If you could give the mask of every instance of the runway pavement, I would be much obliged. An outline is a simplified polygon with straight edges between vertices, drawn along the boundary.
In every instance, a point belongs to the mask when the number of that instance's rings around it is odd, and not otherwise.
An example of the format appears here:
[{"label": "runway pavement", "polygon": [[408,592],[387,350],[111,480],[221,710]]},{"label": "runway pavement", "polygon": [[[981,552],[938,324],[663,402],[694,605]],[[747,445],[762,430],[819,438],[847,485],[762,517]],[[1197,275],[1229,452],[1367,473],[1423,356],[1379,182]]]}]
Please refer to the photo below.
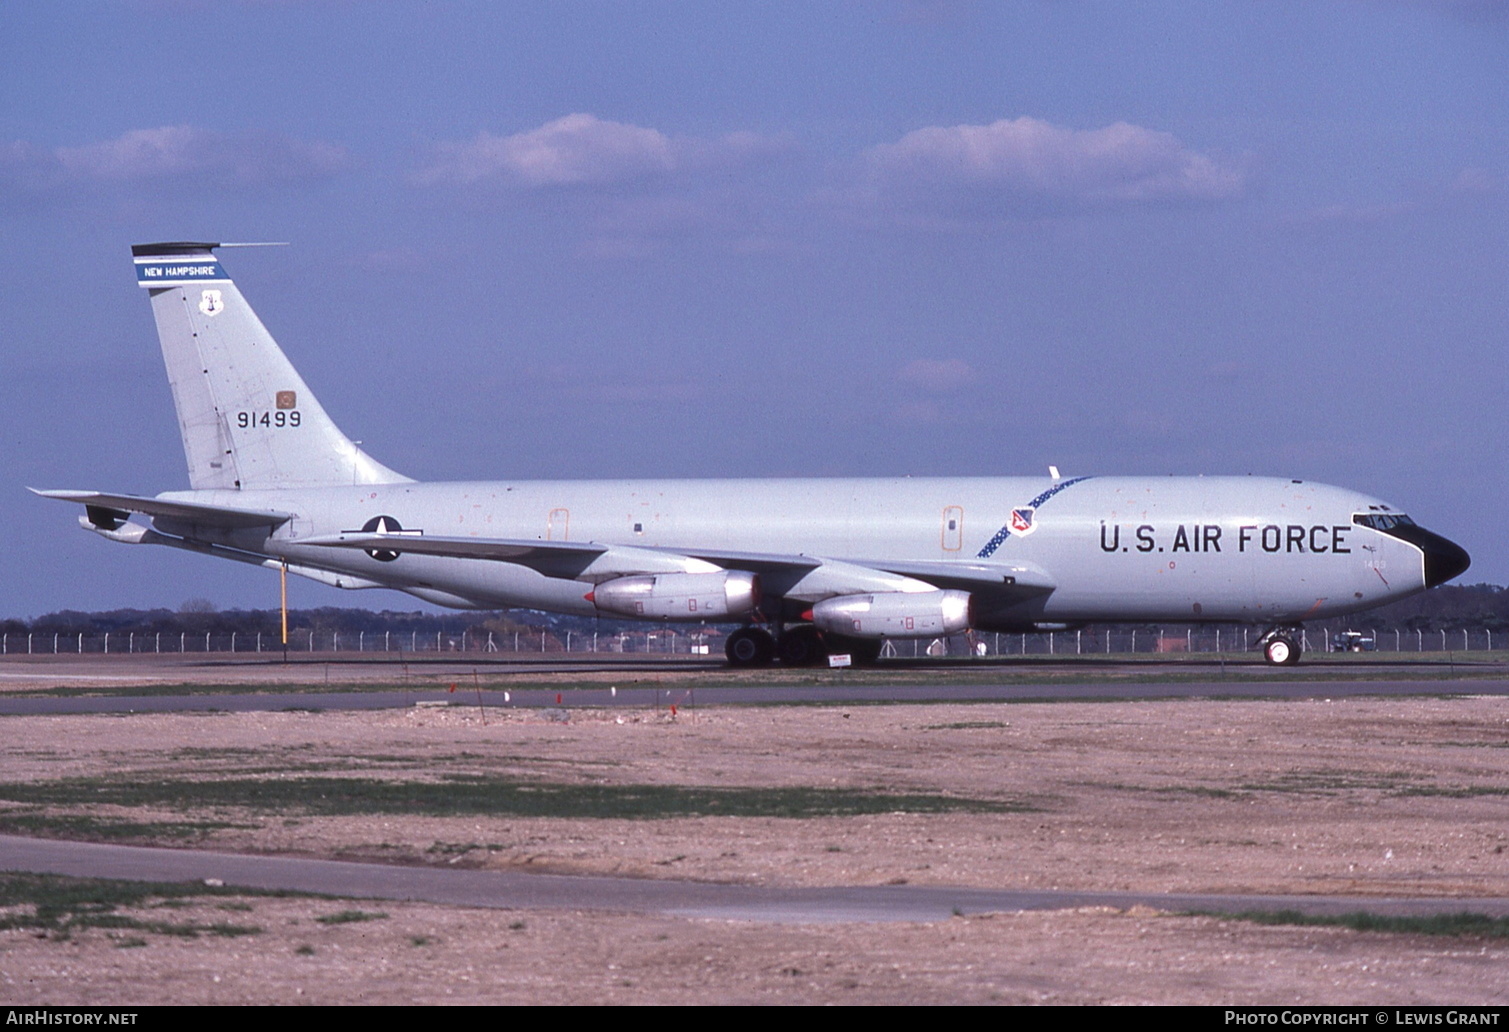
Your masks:
[{"label": "runway pavement", "polygon": [[1124,909],[1138,904],[1173,912],[1297,911],[1313,915],[1334,915],[1359,911],[1392,916],[1423,916],[1466,912],[1509,917],[1509,898],[1462,898],[1116,893],[1006,890],[974,887],[910,886],[850,886],[815,888],[774,888],[694,882],[445,869],[73,842],[0,836],[0,870],[157,882],[218,880],[228,886],[304,892],[341,897],[417,901],[472,907],[624,912],[773,923],[930,922],[961,914],[1106,906]]},{"label": "runway pavement", "polygon": [[646,709],[674,705],[681,707],[737,705],[1149,700],[1203,698],[1279,699],[1474,695],[1509,696],[1509,679],[1433,680],[1211,681],[1159,683],[1075,682],[1027,684],[777,685],[659,687],[475,690],[460,683],[456,691],[420,689],[410,691],[358,690],[323,692],[218,692],[209,686],[200,694],[144,695],[0,695],[0,715],[95,713],[324,710],[371,710],[409,707],[422,702],[492,709],[566,707]]}]

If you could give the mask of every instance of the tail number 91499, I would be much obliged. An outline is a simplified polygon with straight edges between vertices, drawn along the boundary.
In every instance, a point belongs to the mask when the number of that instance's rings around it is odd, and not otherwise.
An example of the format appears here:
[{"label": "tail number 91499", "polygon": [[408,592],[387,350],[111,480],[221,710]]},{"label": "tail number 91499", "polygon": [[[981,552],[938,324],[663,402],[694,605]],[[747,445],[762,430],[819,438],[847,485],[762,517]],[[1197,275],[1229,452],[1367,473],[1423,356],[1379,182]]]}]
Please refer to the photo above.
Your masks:
[{"label": "tail number 91499", "polygon": [[246,429],[261,427],[269,428],[298,427],[301,423],[301,414],[298,410],[258,411],[241,411],[236,414],[236,424],[239,428]]}]

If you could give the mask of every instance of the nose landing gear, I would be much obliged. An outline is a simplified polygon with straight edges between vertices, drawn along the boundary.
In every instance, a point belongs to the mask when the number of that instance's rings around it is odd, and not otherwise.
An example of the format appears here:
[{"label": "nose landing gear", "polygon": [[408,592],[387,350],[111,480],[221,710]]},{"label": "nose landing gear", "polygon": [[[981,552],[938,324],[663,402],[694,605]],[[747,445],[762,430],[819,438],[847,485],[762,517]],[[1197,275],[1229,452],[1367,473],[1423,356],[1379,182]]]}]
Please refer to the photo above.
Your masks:
[{"label": "nose landing gear", "polygon": [[1258,639],[1254,646],[1262,649],[1265,661],[1271,665],[1296,665],[1299,661],[1302,653],[1303,631],[1299,626],[1277,626],[1271,628]]}]

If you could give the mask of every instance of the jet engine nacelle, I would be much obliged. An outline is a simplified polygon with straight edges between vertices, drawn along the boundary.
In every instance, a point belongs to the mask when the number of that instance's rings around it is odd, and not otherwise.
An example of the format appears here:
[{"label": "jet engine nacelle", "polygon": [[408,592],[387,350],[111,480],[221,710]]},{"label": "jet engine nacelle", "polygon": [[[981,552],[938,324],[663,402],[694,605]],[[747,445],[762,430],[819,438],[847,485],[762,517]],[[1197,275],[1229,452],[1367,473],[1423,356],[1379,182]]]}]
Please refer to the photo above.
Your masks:
[{"label": "jet engine nacelle", "polygon": [[828,633],[863,638],[902,638],[925,637],[958,633],[968,630],[972,623],[971,594],[956,590],[936,590],[928,592],[894,592],[838,596],[818,602],[811,610],[811,618],[818,628]]},{"label": "jet engine nacelle", "polygon": [[676,573],[620,577],[601,583],[585,597],[603,611],[626,616],[660,620],[685,621],[744,619],[752,616],[761,601],[758,575],[742,571],[719,571],[707,573]]}]

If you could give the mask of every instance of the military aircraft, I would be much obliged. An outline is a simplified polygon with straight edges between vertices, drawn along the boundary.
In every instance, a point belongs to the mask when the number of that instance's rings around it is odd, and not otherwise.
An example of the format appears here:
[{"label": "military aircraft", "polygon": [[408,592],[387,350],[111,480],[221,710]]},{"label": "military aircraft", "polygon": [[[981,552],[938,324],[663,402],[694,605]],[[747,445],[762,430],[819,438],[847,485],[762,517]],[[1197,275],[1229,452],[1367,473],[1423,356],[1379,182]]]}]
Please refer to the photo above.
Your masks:
[{"label": "military aircraft", "polygon": [[814,663],[834,652],[874,660],[886,639],[927,638],[962,632],[1064,629],[1094,621],[1238,622],[1265,626],[1258,642],[1270,664],[1298,662],[1303,621],[1353,613],[1439,585],[1468,569],[1468,553],[1381,500],[1343,488],[1273,477],[1077,477],[945,478],[417,482],[382,465],[338,429],[228,276],[211,242],[178,242],[133,246],[137,283],[149,293],[178,416],[192,489],[147,496],[68,490],[37,493],[85,506],[80,525],[114,542],[163,545],[279,569],[343,588],[395,588],[437,605],[459,608],[525,607],[568,614],[742,624],[727,640],[728,661],[737,666]]}]

